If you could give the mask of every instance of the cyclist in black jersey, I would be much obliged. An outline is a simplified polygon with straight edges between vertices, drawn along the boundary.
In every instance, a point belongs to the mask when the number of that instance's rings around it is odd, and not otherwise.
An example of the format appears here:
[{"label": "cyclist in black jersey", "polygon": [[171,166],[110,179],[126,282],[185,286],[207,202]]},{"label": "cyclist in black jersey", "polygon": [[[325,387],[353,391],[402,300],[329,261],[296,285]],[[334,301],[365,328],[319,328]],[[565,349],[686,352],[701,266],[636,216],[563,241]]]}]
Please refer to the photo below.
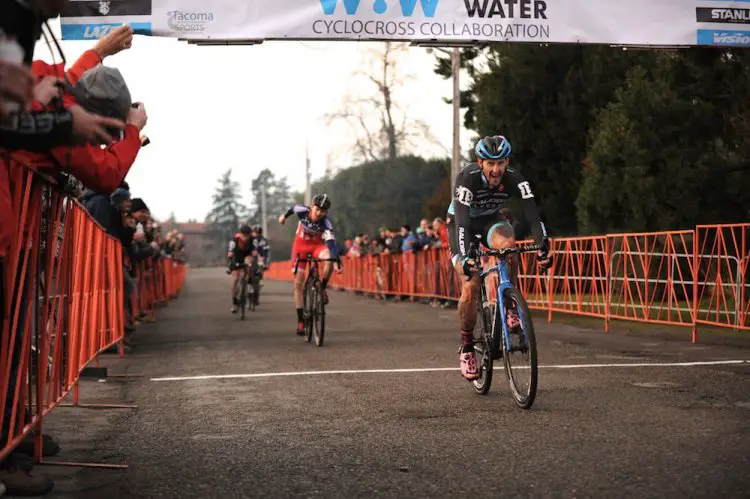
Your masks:
[{"label": "cyclist in black jersey", "polygon": [[256,274],[258,281],[258,288],[254,294],[255,306],[259,305],[259,285],[263,278],[263,272],[267,269],[270,262],[270,247],[267,239],[263,235],[263,229],[261,225],[256,225],[252,227],[252,241],[251,246],[253,251],[257,252],[258,258],[257,272]]},{"label": "cyclist in black jersey", "polygon": [[[472,242],[479,242],[492,249],[515,247],[515,238],[509,210],[503,206],[510,197],[519,198],[526,219],[531,225],[531,231],[536,244],[542,246],[537,261],[541,269],[546,270],[550,264],[549,243],[545,227],[541,220],[530,185],[519,172],[509,167],[511,146],[504,136],[488,136],[478,141],[475,148],[477,162],[465,166],[458,174],[453,198],[448,210],[448,233],[452,263],[461,278],[462,288],[458,306],[460,318],[462,345],[460,356],[461,375],[470,380],[475,379],[479,376],[473,345],[473,333],[477,312],[475,301],[479,295],[480,279],[468,252]],[[518,267],[517,257],[509,260],[511,278],[516,286]],[[509,327],[516,327],[520,322],[515,310],[509,310],[507,319]],[[468,282],[463,276],[472,277]]]},{"label": "cyclist in black jersey", "polygon": [[238,301],[237,300],[237,288],[240,278],[241,271],[236,267],[240,264],[244,263],[248,265],[251,263],[251,258],[253,250],[250,226],[243,224],[239,232],[235,234],[229,244],[228,253],[228,266],[227,273],[232,275],[233,279],[232,290],[232,301],[233,305],[231,311],[233,314],[237,312]]}]

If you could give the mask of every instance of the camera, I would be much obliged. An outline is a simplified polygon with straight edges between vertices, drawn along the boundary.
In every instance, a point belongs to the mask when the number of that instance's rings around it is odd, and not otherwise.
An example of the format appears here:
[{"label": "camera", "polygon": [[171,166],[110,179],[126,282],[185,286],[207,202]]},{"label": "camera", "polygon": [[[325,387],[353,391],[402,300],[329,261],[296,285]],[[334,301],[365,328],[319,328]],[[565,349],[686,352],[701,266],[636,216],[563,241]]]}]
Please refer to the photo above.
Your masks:
[{"label": "camera", "polygon": [[[141,147],[144,147],[150,144],[150,138],[144,135],[140,137],[141,143]],[[131,103],[131,109],[135,109],[139,108],[138,103]]]}]

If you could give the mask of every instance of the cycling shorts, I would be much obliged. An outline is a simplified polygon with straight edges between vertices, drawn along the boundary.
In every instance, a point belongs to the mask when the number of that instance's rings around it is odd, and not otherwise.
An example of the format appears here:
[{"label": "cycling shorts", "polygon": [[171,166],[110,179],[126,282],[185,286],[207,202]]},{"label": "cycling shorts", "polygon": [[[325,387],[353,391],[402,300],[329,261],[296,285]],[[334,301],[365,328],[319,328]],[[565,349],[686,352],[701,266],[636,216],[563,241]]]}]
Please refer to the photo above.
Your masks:
[{"label": "cycling shorts", "polygon": [[[495,215],[480,218],[472,219],[470,223],[470,233],[465,240],[467,245],[473,242],[479,242],[486,247],[490,248],[490,239],[491,235],[496,229],[506,225],[512,226],[511,220],[509,215],[500,212]],[[451,215],[447,225],[451,261],[454,266],[459,262],[460,256],[455,218]]]},{"label": "cycling shorts", "polygon": [[243,252],[238,252],[236,250],[231,258],[231,264],[233,268],[241,264],[246,262],[244,261],[251,256],[251,251]]},{"label": "cycling shorts", "polygon": [[[328,249],[326,243],[321,240],[306,240],[299,238],[295,238],[292,249],[291,255],[292,265],[298,256],[301,258],[307,258],[308,254],[312,254],[312,257],[319,258],[323,251]],[[298,264],[298,269],[306,269],[307,262],[299,261]]]}]

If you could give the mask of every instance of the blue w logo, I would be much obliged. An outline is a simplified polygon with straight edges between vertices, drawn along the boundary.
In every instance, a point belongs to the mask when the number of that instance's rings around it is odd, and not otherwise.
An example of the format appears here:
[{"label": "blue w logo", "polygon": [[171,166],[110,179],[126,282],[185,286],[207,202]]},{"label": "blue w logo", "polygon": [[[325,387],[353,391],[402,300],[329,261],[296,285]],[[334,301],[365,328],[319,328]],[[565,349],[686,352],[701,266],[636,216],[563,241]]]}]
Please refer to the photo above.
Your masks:
[{"label": "blue w logo", "polygon": [[[417,2],[420,3],[425,17],[434,17],[439,1],[440,0],[399,0],[403,17],[413,17]],[[357,14],[361,0],[342,0],[346,14],[350,16]],[[325,15],[334,15],[338,0],[320,0],[321,6]],[[372,8],[373,12],[378,15],[385,14],[388,9],[388,5],[386,0],[374,0]]]}]

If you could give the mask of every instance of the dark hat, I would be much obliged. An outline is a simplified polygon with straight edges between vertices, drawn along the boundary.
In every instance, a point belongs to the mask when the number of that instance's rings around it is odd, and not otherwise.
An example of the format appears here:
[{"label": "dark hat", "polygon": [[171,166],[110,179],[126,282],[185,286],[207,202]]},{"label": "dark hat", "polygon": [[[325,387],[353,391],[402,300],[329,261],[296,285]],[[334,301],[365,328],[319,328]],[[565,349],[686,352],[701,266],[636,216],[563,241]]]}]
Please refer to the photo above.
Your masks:
[{"label": "dark hat", "polygon": [[125,121],[132,104],[131,95],[122,75],[118,69],[100,64],[85,72],[72,91],[78,103],[85,109],[90,112],[104,116],[116,118]]},{"label": "dark hat", "polygon": [[130,200],[130,192],[121,188],[117,188],[110,196],[111,203],[115,206],[117,206],[125,201]]},{"label": "dark hat", "polygon": [[140,210],[146,211],[150,211],[146,204],[145,203],[142,199],[143,198],[133,198],[132,201],[132,206],[131,211],[133,212],[142,211]]}]

